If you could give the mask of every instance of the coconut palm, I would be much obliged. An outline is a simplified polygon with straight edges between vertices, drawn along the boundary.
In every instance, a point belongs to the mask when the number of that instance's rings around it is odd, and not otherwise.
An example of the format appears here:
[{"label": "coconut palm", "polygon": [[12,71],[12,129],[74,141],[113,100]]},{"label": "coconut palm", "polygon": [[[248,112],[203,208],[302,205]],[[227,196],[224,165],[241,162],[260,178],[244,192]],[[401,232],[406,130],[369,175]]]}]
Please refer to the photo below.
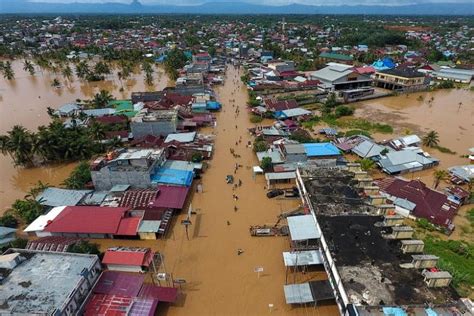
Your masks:
[{"label": "coconut palm", "polygon": [[89,127],[89,133],[94,140],[101,140],[105,138],[105,130],[103,125],[99,123],[94,121]]},{"label": "coconut palm", "polygon": [[434,179],[434,181],[433,186],[435,190],[439,185],[441,181],[446,179],[448,176],[449,175],[447,171],[442,169],[438,169],[440,170],[435,170],[433,173]]},{"label": "coconut palm", "polygon": [[102,108],[107,106],[110,101],[114,100],[114,98],[110,93],[109,91],[105,90],[100,90],[100,92],[96,94],[95,95],[92,101],[93,106],[96,108]]},{"label": "coconut palm", "polygon": [[76,74],[78,78],[83,79],[84,79],[89,75],[90,71],[88,64],[84,61],[82,61],[78,63],[76,67]]},{"label": "coconut palm", "polygon": [[427,146],[428,147],[434,147],[438,145],[439,143],[439,136],[437,132],[435,131],[430,131],[423,139],[423,145]]},{"label": "coconut palm", "polygon": [[4,78],[8,80],[11,80],[15,79],[15,74],[10,61],[6,61],[3,65],[2,69]]},{"label": "coconut palm", "polygon": [[28,71],[32,77],[35,73],[35,70],[33,65],[31,61],[25,59],[23,62],[23,69],[24,71]]},{"label": "coconut palm", "polygon": [[73,74],[71,67],[70,67],[68,63],[62,70],[62,75],[63,77],[68,83],[69,84],[72,78]]},{"label": "coconut palm", "polygon": [[33,134],[31,133],[24,127],[19,125],[15,125],[6,135],[1,137],[0,144],[2,153],[7,153],[11,156],[13,160],[16,165],[30,166],[32,164],[33,160],[35,138]]}]

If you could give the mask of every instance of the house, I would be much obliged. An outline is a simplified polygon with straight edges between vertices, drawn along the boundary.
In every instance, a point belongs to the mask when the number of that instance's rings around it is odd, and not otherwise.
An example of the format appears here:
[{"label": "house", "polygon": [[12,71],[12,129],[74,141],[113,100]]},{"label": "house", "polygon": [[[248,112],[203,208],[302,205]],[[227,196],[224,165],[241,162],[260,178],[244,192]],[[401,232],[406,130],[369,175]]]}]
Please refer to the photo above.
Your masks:
[{"label": "house", "polygon": [[387,70],[388,69],[392,69],[396,67],[396,66],[391,58],[385,57],[385,58],[377,60],[378,61],[373,62],[371,66],[377,71]]},{"label": "house", "polygon": [[308,159],[335,159],[342,156],[338,148],[331,143],[325,142],[327,143],[306,143],[302,144],[305,150]]},{"label": "house", "polygon": [[400,151],[395,151],[389,152],[384,156],[377,162],[383,171],[391,175],[403,174],[404,173],[418,171],[430,168],[435,166],[439,164],[439,160],[433,157],[428,156],[426,153],[418,153],[412,150],[402,150]]},{"label": "house", "polygon": [[1,315],[75,315],[80,314],[80,308],[91,291],[100,274],[101,268],[100,261],[97,255],[17,249],[8,249],[0,258],[0,277],[1,281],[0,300],[2,302]]},{"label": "house", "polygon": [[3,226],[0,226],[0,248],[2,248],[6,246],[11,242],[16,239],[16,233],[17,229]]},{"label": "house", "polygon": [[167,135],[172,133],[176,133],[177,129],[178,121],[178,112],[175,110],[161,110],[151,111],[144,109],[131,119],[130,127],[134,138],[141,138],[149,135],[166,137]]},{"label": "house", "polygon": [[47,188],[36,197],[36,201],[38,201],[41,205],[50,207],[67,206],[74,206],[78,204],[83,200],[85,196],[94,191],[91,190],[74,190],[58,188],[50,187]]},{"label": "house", "polygon": [[403,69],[397,68],[393,69],[389,69],[376,72],[374,76],[374,85],[377,87],[391,90],[402,91],[412,91],[421,89],[426,87],[424,74],[417,71],[406,68]]},{"label": "house", "polygon": [[392,149],[386,147],[378,144],[372,140],[370,139],[365,139],[360,142],[354,147],[352,148],[352,152],[361,158],[378,159],[386,152],[392,151]]},{"label": "house", "polygon": [[353,89],[370,86],[372,84],[372,80],[369,75],[363,74],[358,72],[351,66],[340,64],[332,64],[324,68],[310,73],[310,78],[313,80],[318,80],[321,82],[320,86],[324,89],[330,91],[338,90]]},{"label": "house", "polygon": [[297,107],[299,108],[287,109],[289,110],[276,111],[274,114],[275,118],[279,119],[280,120],[293,119],[297,119],[303,117],[307,117],[313,114],[312,113],[312,112],[302,108]]},{"label": "house", "polygon": [[308,157],[307,158],[306,150],[303,144],[282,144],[281,147],[285,162],[288,163],[304,162],[307,161]]},{"label": "house", "polygon": [[163,166],[155,170],[155,173],[151,177],[151,183],[154,185],[164,184],[165,185],[171,185],[184,186],[188,187],[191,186],[194,176],[194,171],[176,169],[168,168]]},{"label": "house", "polygon": [[472,163],[471,165],[455,166],[448,168],[448,170],[452,177],[451,180],[453,182],[468,183],[474,179],[474,166]]},{"label": "house", "polygon": [[137,236],[137,229],[140,221],[140,217],[131,217],[130,208],[118,207],[78,206],[66,206],[59,208],[55,208],[51,211],[58,209],[60,210],[45,223],[45,219],[41,216],[31,223],[24,231],[28,233],[34,233],[37,237],[48,236],[80,237],[85,238],[113,238],[118,236],[130,238]]},{"label": "house", "polygon": [[319,55],[319,57],[320,61],[324,63],[331,62],[336,62],[351,65],[353,61],[353,57],[352,56],[338,53],[330,52],[324,52]]},{"label": "house", "polygon": [[259,163],[261,163],[264,157],[265,158],[271,158],[272,164],[276,164],[283,163],[284,161],[281,155],[281,153],[279,149],[274,147],[272,147],[267,150],[268,151],[258,152],[256,153]]},{"label": "house", "polygon": [[459,205],[450,201],[446,194],[428,188],[424,183],[419,180],[413,180],[409,181],[401,178],[387,178],[376,182],[376,185],[379,186],[381,194],[389,199],[395,206],[395,212],[406,217],[411,216],[418,218],[424,218],[436,225],[444,227],[450,230],[454,229],[453,219],[457,212]]},{"label": "house", "polygon": [[292,99],[288,100],[287,100],[265,99],[264,102],[265,106],[268,111],[276,112],[286,110],[298,108],[299,106],[296,100]]},{"label": "house", "polygon": [[76,113],[80,110],[80,106],[75,103],[69,103],[61,106],[55,113],[61,117],[69,117]]},{"label": "house", "polygon": [[133,104],[135,104],[141,102],[160,101],[163,96],[163,92],[159,91],[155,91],[157,92],[132,92],[131,96],[131,100]]},{"label": "house", "polygon": [[422,143],[422,141],[420,137],[416,135],[408,135],[395,139],[391,140],[389,143],[390,146],[396,150],[400,150],[404,148],[411,147],[420,147]]},{"label": "house", "polygon": [[471,82],[472,78],[474,75],[474,70],[463,69],[451,68],[441,68],[441,69],[437,71],[432,71],[431,76],[437,80],[444,81],[453,81],[453,82],[469,84]]},{"label": "house", "polygon": [[109,190],[115,185],[129,185],[138,188],[150,188],[152,184],[151,176],[155,174],[155,169],[165,160],[164,149],[123,149],[107,154],[106,156],[97,158],[91,165],[91,171],[92,181],[96,190],[104,191]]},{"label": "house", "polygon": [[146,272],[150,267],[154,259],[154,252],[149,248],[120,247],[114,247],[106,249],[104,256],[102,260],[102,264],[109,270],[113,271],[134,272]]}]

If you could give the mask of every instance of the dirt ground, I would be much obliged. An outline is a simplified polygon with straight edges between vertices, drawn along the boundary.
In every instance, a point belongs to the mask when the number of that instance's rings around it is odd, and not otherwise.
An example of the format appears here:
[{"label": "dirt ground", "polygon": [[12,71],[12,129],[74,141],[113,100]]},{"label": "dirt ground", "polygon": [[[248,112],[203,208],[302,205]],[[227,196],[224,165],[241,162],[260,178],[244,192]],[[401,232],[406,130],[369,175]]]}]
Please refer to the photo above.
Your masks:
[{"label": "dirt ground", "polygon": [[[250,237],[249,226],[259,224],[274,224],[279,213],[296,208],[301,200],[267,199],[265,195],[265,181],[262,175],[253,178],[251,167],[258,162],[251,149],[244,146],[251,137],[247,130],[251,126],[245,106],[247,93],[240,81],[240,74],[230,66],[224,86],[216,88],[218,98],[223,104],[223,111],[217,114],[217,127],[213,130],[216,137],[214,158],[209,162],[210,168],[204,173],[202,181],[204,193],[194,193],[191,201],[193,210],[198,214],[192,215],[188,241],[181,220],[185,218],[185,213],[179,216],[174,224],[169,239],[157,241],[135,241],[97,240],[103,247],[123,245],[148,246],[163,253],[166,270],[175,278],[182,278],[186,280],[180,302],[167,308],[160,307],[160,315],[265,315],[270,313],[269,304],[273,304],[272,315],[340,315],[335,304],[316,307],[309,306],[293,308],[285,303],[283,288],[285,281],[285,271],[282,252],[289,250],[289,240],[285,237]],[[289,275],[289,280],[298,282],[328,278],[324,272],[313,272],[304,274]],[[232,174],[236,163],[242,165],[234,176],[242,181],[242,186],[233,191],[231,186],[225,183],[226,174]],[[232,147],[240,155],[240,159],[235,160],[228,150]],[[259,279],[253,269],[262,266],[264,270]],[[233,201],[232,194],[238,195],[238,201]],[[245,251],[240,255],[236,255],[239,248]],[[237,105],[241,113],[236,117]],[[242,140],[239,145],[235,145],[241,136]],[[238,210],[234,211],[236,205]]]}]

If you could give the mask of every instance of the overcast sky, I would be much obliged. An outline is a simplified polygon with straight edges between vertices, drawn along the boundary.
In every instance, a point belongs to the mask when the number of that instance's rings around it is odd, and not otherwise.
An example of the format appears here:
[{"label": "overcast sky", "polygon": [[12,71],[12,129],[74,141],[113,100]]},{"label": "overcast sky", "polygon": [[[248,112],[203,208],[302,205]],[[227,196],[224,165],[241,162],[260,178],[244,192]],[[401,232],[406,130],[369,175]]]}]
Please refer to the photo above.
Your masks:
[{"label": "overcast sky", "polygon": [[[355,5],[359,4],[384,5],[400,5],[409,4],[432,3],[465,3],[470,1],[468,0],[393,0],[389,1],[385,0],[262,0],[258,1],[242,0],[174,0],[171,2],[168,0],[139,0],[141,3],[146,5],[157,4],[192,5],[196,5],[208,2],[247,2],[256,4],[277,5],[285,5],[295,3],[313,5]],[[84,3],[102,3],[111,2],[130,3],[132,0],[29,0],[36,2],[67,3],[79,2]]]}]

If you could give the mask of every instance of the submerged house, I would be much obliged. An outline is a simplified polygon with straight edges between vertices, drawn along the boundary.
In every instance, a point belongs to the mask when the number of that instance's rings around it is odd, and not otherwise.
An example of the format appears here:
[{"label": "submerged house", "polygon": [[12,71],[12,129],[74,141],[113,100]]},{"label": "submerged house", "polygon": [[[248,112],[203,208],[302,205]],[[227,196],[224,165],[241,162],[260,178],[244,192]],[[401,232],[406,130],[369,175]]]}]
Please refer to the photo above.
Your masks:
[{"label": "submerged house", "polygon": [[384,172],[391,175],[403,174],[404,173],[418,171],[430,168],[435,166],[439,164],[439,160],[433,157],[429,156],[422,152],[418,153],[412,150],[403,150],[399,151],[395,151],[389,152],[384,156],[381,157],[377,162]]},{"label": "submerged house", "polygon": [[395,206],[395,212],[406,217],[411,216],[418,218],[424,218],[436,225],[444,227],[450,230],[454,229],[453,219],[457,212],[459,205],[449,200],[449,198],[446,194],[430,189],[424,183],[419,180],[413,180],[409,181],[399,178],[386,178],[375,183],[380,189],[380,193],[388,198]]},{"label": "submerged house", "polygon": [[310,76],[312,80],[318,80],[321,82],[320,86],[325,90],[329,91],[350,89],[354,89],[364,87],[371,86],[372,80],[369,75],[362,73],[357,72],[352,66],[343,65],[339,64],[332,64],[324,68],[313,72],[312,72]]},{"label": "submerged house", "polygon": [[114,152],[106,155],[95,160],[91,165],[91,171],[92,181],[96,190],[109,190],[115,185],[128,185],[139,188],[149,188],[152,184],[151,176],[155,174],[155,169],[165,160],[164,149],[128,149]]},{"label": "submerged house", "polygon": [[376,72],[374,76],[374,85],[377,87],[391,90],[402,91],[414,91],[422,89],[426,87],[425,80],[425,75],[417,71],[406,68],[405,69],[399,68],[389,69]]},{"label": "submerged house", "polygon": [[66,206],[64,207],[58,207],[51,210],[48,214],[40,216],[27,227],[24,231],[39,237],[48,236],[78,237],[85,238],[109,238],[122,237],[133,238],[137,236],[137,229],[140,221],[140,217],[133,217],[130,212],[130,208],[114,207],[82,206]]}]

